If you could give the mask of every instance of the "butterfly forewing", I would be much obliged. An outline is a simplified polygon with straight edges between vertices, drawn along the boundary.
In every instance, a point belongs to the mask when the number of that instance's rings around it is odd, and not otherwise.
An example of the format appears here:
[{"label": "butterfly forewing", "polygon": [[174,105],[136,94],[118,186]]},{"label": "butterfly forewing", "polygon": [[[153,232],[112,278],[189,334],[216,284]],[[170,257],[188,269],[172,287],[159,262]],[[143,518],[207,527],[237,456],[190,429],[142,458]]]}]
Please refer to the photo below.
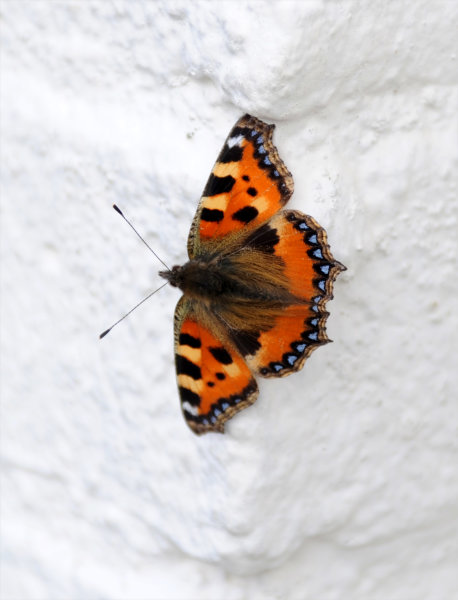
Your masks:
[{"label": "butterfly forewing", "polygon": [[178,384],[182,410],[187,423],[194,432],[198,434],[209,432],[223,432],[225,421],[254,402],[258,394],[257,384],[246,362],[234,348],[219,339],[193,310],[191,303],[182,297],[177,306],[175,320],[175,358]]},{"label": "butterfly forewing", "polygon": [[192,225],[188,241],[188,252],[191,259],[200,253],[202,245],[217,247],[228,236],[232,237],[238,233],[244,234],[265,222],[287,203],[293,192],[293,178],[280,158],[272,140],[274,125],[269,125],[249,115],[245,115],[234,126],[225,142],[206,185]]}]

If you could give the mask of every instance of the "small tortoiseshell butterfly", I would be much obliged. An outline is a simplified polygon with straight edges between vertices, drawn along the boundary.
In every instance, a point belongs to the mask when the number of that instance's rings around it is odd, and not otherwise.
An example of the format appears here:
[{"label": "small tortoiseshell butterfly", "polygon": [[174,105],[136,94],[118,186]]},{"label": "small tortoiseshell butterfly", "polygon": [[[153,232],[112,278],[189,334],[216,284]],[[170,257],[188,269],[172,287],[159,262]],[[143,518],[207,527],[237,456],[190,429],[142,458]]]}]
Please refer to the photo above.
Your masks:
[{"label": "small tortoiseshell butterfly", "polygon": [[300,369],[313,350],[329,341],[325,332],[326,302],[331,299],[334,279],[345,267],[334,259],[327,243],[326,233],[313,218],[294,210],[281,210],[293,193],[293,179],[272,142],[273,126],[249,115],[244,115],[235,125],[228,136],[207,183],[191,227],[188,242],[189,262],[159,274],[184,292],[175,310],[175,361],[182,410],[187,423],[195,433],[224,432],[224,422],[257,400],[258,391],[255,376],[282,377]]}]

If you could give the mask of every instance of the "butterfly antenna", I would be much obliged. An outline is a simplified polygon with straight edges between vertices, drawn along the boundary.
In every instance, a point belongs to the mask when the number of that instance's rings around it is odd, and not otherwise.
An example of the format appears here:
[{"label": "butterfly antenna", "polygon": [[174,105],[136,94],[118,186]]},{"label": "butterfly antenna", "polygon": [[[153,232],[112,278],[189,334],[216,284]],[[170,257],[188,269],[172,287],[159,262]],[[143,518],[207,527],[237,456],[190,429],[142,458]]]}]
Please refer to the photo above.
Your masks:
[{"label": "butterfly antenna", "polygon": [[107,335],[113,328],[128,316],[142,304],[147,300],[153,295],[164,287],[169,283],[167,282],[152,292],[142,300],[109,328],[99,335],[99,339],[101,339]]},{"label": "butterfly antenna", "polygon": [[113,204],[113,207],[117,213],[121,215],[121,216],[133,230],[146,246],[161,263],[166,267],[169,272],[171,270],[170,269],[165,263],[156,253],[149,245],[136,229],[132,224],[125,216],[116,204]]}]

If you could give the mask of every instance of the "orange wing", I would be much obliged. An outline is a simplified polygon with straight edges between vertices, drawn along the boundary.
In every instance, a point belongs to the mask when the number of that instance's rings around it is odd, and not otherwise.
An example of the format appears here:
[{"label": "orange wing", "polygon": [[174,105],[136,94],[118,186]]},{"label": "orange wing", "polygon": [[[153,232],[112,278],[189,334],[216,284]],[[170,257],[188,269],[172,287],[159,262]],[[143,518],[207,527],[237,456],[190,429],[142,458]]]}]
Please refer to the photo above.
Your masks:
[{"label": "orange wing", "polygon": [[256,228],[269,219],[289,200],[293,192],[293,178],[280,158],[272,140],[272,134],[275,127],[246,114],[235,125],[231,131],[214,166],[204,191],[192,225],[188,240],[188,254],[191,259],[200,253],[201,245],[216,246],[227,236]]},{"label": "orange wing", "polygon": [[330,341],[325,333],[325,323],[328,313],[318,308],[315,303],[310,306],[296,305],[288,307],[281,316],[277,317],[274,325],[269,331],[260,333],[258,340],[259,349],[254,356],[246,358],[247,363],[254,373],[266,377],[283,377],[301,369],[305,361],[316,348]]},{"label": "orange wing", "polygon": [[186,298],[182,298],[177,305],[175,316],[175,357],[177,378],[183,414],[189,427],[197,434],[212,432],[224,433],[224,423],[238,412],[249,406],[256,400],[258,393],[256,381],[242,356],[232,348],[224,345],[201,323],[193,312],[190,303]]},{"label": "orange wing", "polygon": [[252,235],[254,242],[262,250],[262,239],[269,240],[271,244],[266,249],[282,259],[286,275],[289,282],[288,289],[300,301],[286,308],[275,320],[272,328],[258,334],[253,355],[246,357],[247,363],[254,373],[267,377],[278,377],[290,374],[300,369],[305,361],[316,348],[329,341],[326,332],[325,326],[328,313],[325,309],[327,302],[332,299],[333,284],[337,275],[346,268],[333,258],[328,245],[326,233],[313,218],[296,211],[283,211],[273,217],[263,229],[263,235],[256,240],[256,234]]}]

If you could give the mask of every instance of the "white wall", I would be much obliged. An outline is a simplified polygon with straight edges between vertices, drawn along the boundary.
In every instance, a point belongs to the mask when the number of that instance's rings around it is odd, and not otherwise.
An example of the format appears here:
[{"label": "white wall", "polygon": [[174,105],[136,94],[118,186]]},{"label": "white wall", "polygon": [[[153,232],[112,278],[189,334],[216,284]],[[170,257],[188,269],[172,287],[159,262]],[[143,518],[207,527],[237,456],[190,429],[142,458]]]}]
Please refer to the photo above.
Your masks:
[{"label": "white wall", "polygon": [[[9,600],[163,599],[434,600],[458,598],[458,420],[456,360],[457,327],[457,49],[458,2],[442,0],[389,1],[205,2],[43,1],[3,2],[1,31],[2,305],[2,598]],[[161,256],[172,265],[184,261],[187,231],[210,168],[233,122],[246,111],[277,125],[275,140],[297,184],[290,206],[312,215],[327,229],[334,255],[349,268],[337,281],[328,330],[333,343],[315,353],[301,373],[280,381],[261,381],[259,402],[229,423],[226,435],[193,436],[181,418],[173,368],[172,319],[177,290],[164,289],[101,342],[96,336],[159,284],[160,266],[110,207],[116,201]]]}]

